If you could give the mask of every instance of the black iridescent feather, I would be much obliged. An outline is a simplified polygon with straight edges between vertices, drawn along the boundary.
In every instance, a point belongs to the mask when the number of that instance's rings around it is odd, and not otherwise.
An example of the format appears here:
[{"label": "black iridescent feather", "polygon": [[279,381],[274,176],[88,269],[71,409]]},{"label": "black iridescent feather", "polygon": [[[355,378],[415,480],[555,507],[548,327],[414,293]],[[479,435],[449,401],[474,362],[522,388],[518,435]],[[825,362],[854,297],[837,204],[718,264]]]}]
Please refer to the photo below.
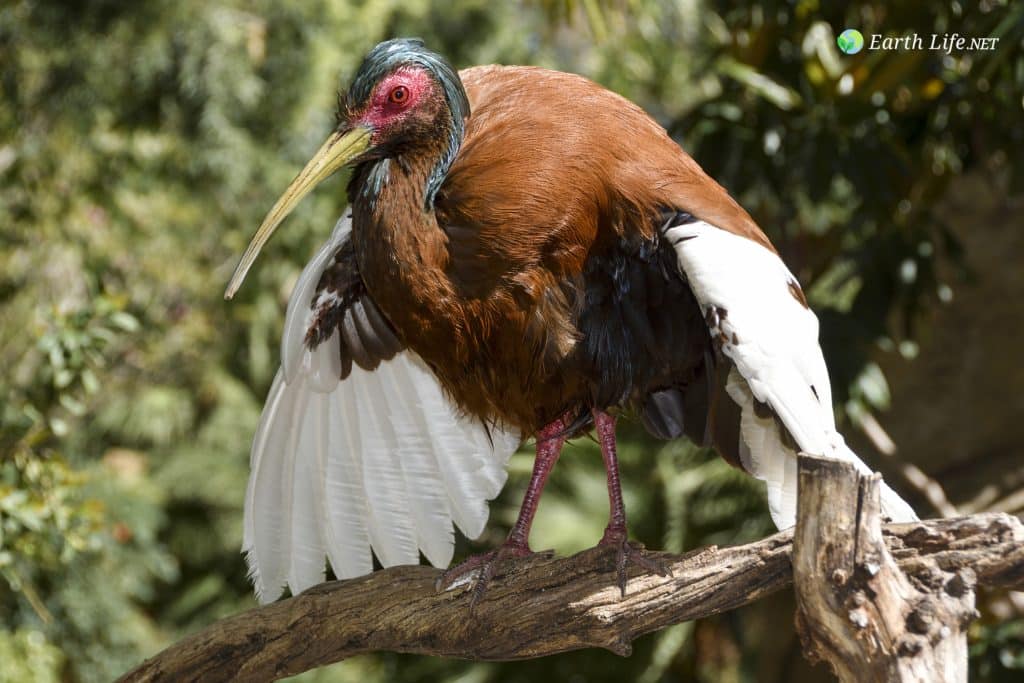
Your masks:
[{"label": "black iridescent feather", "polygon": [[569,431],[574,433],[589,425],[589,408],[626,407],[635,412],[651,435],[663,439],[676,438],[686,432],[703,441],[704,415],[694,425],[693,402],[686,402],[686,391],[696,388],[704,397],[707,393],[708,333],[699,306],[679,268],[675,251],[661,236],[661,226],[681,225],[694,220],[688,213],[666,210],[657,217],[657,227],[648,238],[635,232],[621,238],[588,260],[583,275],[583,300],[577,324],[581,337],[576,351],[582,372],[590,379],[592,406],[581,408]]}]

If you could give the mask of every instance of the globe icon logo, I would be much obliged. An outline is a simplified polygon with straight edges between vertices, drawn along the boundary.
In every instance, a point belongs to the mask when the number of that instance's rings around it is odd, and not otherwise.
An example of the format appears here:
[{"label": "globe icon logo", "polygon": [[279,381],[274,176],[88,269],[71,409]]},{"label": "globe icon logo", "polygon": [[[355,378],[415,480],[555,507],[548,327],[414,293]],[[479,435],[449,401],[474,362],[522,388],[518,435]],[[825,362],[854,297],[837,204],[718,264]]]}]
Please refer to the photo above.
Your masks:
[{"label": "globe icon logo", "polygon": [[846,29],[837,37],[837,43],[840,50],[844,53],[850,55],[855,54],[861,51],[864,45],[864,39],[862,34],[856,29]]}]

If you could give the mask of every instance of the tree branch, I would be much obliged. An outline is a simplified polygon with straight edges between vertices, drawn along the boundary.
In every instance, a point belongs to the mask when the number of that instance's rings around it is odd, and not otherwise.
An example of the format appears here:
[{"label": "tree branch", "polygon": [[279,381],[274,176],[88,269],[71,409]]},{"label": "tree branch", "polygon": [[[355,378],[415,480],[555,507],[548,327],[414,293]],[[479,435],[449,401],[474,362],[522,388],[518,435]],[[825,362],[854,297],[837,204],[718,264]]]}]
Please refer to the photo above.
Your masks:
[{"label": "tree branch", "polygon": [[[166,649],[124,676],[121,681],[203,680],[271,680],[319,667],[362,653],[382,650],[458,657],[475,660],[506,660],[532,658],[588,647],[600,647],[628,656],[633,639],[673,624],[721,613],[753,602],[792,584],[792,532],[786,531],[744,546],[707,549],[681,556],[654,553],[672,569],[672,577],[631,573],[627,596],[623,599],[615,585],[614,555],[595,548],[568,558],[535,558],[511,566],[507,575],[498,574],[472,615],[468,608],[468,584],[440,593],[433,587],[439,571],[425,566],[396,567],[351,580],[325,583],[294,597],[221,620]],[[993,513],[885,527],[886,542],[899,567],[911,568],[927,562],[951,571],[970,566],[981,585],[1024,588],[1024,525],[1015,517]]]},{"label": "tree branch", "polygon": [[799,495],[793,562],[798,612],[797,623],[808,659],[826,661],[843,683],[882,683],[941,680],[951,683],[967,683],[968,663],[966,628],[977,614],[974,605],[975,572],[967,562],[944,569],[930,557],[920,555],[898,567],[882,535],[879,474],[863,475],[849,462],[800,455],[799,466]]}]

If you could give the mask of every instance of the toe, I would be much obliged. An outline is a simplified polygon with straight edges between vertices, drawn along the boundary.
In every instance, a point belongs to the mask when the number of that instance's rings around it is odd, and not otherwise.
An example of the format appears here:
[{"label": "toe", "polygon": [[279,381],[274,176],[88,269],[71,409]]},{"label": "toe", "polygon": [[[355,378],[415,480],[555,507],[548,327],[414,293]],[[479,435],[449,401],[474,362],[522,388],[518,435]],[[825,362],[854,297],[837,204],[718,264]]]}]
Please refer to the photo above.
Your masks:
[{"label": "toe", "polygon": [[435,584],[439,591],[447,590],[460,583],[466,577],[472,573],[476,574],[472,589],[470,601],[471,611],[483,596],[491,579],[495,576],[500,565],[516,558],[528,557],[535,554],[525,545],[506,543],[497,549],[486,553],[472,556],[441,574]]},{"label": "toe", "polygon": [[626,586],[628,579],[628,567],[631,563],[638,566],[647,572],[657,574],[661,576],[671,576],[671,571],[666,565],[659,561],[647,556],[645,547],[641,544],[623,539],[616,542],[608,542],[606,534],[606,539],[602,539],[601,545],[616,549],[616,572],[617,584],[620,590],[622,597],[626,597]]}]

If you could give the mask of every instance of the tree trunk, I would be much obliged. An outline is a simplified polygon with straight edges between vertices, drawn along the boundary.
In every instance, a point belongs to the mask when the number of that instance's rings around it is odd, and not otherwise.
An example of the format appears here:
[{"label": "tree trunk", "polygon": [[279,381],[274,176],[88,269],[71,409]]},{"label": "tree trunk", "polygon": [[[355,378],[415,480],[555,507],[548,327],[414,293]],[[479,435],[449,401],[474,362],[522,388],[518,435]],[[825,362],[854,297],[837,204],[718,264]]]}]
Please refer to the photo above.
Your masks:
[{"label": "tree trunk", "polygon": [[943,568],[932,558],[919,558],[900,569],[883,538],[879,491],[880,475],[862,476],[850,463],[800,455],[798,517],[793,546],[793,568],[798,608],[797,625],[808,659],[826,661],[842,683],[941,681],[966,683],[968,665],[966,628],[977,614],[974,607],[975,573],[968,562]]}]

